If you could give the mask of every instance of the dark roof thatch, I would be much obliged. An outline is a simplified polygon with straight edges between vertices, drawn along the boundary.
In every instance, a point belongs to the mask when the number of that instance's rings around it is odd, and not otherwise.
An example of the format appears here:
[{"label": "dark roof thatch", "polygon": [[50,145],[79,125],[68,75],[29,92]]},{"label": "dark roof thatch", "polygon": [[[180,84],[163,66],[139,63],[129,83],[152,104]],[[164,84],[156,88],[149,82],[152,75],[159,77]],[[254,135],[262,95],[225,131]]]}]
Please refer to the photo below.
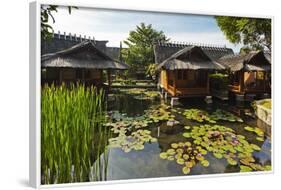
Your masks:
[{"label": "dark roof thatch", "polygon": [[226,56],[219,59],[218,62],[222,64],[227,68],[228,68],[233,72],[242,70],[247,71],[267,71],[271,69],[271,65],[269,61],[265,56],[263,52],[264,51],[257,51],[255,52],[251,52],[247,54],[243,54],[230,56]]},{"label": "dark roof thatch", "polygon": [[202,69],[215,70],[219,70],[226,69],[222,65],[213,60],[207,56],[201,48],[196,46],[190,46],[192,47],[187,47],[175,53],[161,63],[157,65],[156,69],[157,71],[163,68],[163,69],[170,70],[186,69],[197,70]]},{"label": "dark roof thatch", "polygon": [[163,42],[159,42],[161,41],[154,43],[154,47],[155,61],[157,64],[161,63],[175,53],[182,49],[186,47],[198,46],[199,47],[203,50],[205,54],[213,60],[216,60],[224,56],[228,55],[232,55],[234,54],[232,49],[224,47],[220,47],[204,45],[196,45],[185,43],[179,43]]},{"label": "dark roof thatch", "polygon": [[115,61],[100,50],[90,41],[84,41],[80,43],[71,47],[71,48],[54,53],[48,54],[43,55],[41,58],[41,67],[62,67],[77,68],[100,69],[127,69],[128,67],[127,65],[121,62]]}]

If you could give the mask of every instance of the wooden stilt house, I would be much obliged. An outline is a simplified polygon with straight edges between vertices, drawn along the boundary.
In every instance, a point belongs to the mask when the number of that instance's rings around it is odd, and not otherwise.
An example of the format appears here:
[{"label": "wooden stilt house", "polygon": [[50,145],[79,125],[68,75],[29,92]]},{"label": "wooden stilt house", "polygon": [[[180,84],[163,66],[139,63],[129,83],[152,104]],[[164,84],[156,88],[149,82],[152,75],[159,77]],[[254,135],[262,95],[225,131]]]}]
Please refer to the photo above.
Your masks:
[{"label": "wooden stilt house", "polygon": [[210,94],[209,83],[209,78],[208,74],[212,71],[217,70],[221,70],[226,69],[222,65],[211,59],[200,47],[196,46],[190,46],[182,49],[173,54],[163,61],[157,65],[156,69],[159,74],[159,82],[160,86],[172,96],[175,97],[187,97],[206,96]]},{"label": "wooden stilt house", "polygon": [[79,81],[87,85],[104,86],[104,82],[103,71],[106,71],[107,75],[107,85],[110,86],[111,84],[111,79],[110,75],[112,70],[124,70],[128,68],[126,64],[112,59],[102,51],[97,48],[91,41],[84,41],[67,49],[53,53],[46,54],[41,57],[41,66],[42,74],[41,78],[43,84],[46,83],[55,83],[57,86],[63,82],[67,84],[73,82],[75,83]]},{"label": "wooden stilt house", "polygon": [[271,76],[270,78],[271,69],[270,58],[263,53],[263,51],[257,51],[255,52],[251,52],[247,54],[242,55],[238,55],[226,56],[219,59],[218,62],[222,64],[229,69],[229,80],[230,82],[229,87],[229,91],[235,94],[245,95],[250,94],[260,94],[269,93],[270,95],[271,89]]}]

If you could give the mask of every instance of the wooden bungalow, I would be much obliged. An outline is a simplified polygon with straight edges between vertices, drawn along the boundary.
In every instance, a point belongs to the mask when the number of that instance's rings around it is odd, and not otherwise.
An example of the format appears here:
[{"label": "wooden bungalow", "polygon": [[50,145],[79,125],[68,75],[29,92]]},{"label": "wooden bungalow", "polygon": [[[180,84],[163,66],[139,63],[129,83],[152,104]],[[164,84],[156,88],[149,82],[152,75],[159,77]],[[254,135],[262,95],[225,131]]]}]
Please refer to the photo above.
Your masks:
[{"label": "wooden bungalow", "polygon": [[244,98],[245,95],[253,95],[266,94],[270,94],[271,90],[270,84],[271,80],[270,76],[271,68],[270,58],[263,53],[263,51],[258,51],[254,52],[251,52],[247,54],[241,55],[226,56],[219,59],[218,62],[222,64],[229,69],[229,91],[232,93]]},{"label": "wooden bungalow", "polygon": [[67,84],[73,82],[75,83],[79,81],[87,85],[104,86],[103,71],[107,71],[107,76],[108,86],[112,85],[111,84],[111,79],[110,75],[112,70],[123,70],[129,68],[126,64],[112,59],[102,51],[97,48],[91,41],[84,41],[67,49],[53,53],[46,54],[41,57],[42,84],[47,83],[53,83],[59,85],[63,82]]},{"label": "wooden bungalow", "polygon": [[156,69],[159,74],[159,83],[161,87],[173,97],[187,97],[206,96],[210,95],[209,84],[209,78],[208,74],[212,71],[225,69],[225,67],[213,60],[208,56],[204,52],[201,47],[195,46],[190,46],[182,49],[173,54],[162,62],[157,65]]}]

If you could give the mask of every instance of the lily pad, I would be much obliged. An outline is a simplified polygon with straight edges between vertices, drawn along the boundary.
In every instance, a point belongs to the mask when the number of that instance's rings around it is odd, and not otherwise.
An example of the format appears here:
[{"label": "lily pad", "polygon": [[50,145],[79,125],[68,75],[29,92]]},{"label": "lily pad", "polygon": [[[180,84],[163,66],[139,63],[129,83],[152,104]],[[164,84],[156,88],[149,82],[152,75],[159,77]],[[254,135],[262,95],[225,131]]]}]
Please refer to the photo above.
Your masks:
[{"label": "lily pad", "polygon": [[161,154],[160,152],[160,158],[165,159],[167,159],[168,155],[166,152],[162,152]]},{"label": "lily pad", "polygon": [[256,140],[262,142],[264,142],[264,138],[262,137],[256,137]]},{"label": "lily pad", "polygon": [[184,174],[189,174],[190,172],[190,168],[188,167],[184,167],[183,166],[182,171]]},{"label": "lily pad", "polygon": [[255,144],[251,144],[250,146],[254,149],[252,150],[260,151],[262,149],[260,147]]},{"label": "lily pad", "polygon": [[209,164],[208,160],[202,160],[201,163],[202,166],[207,167],[209,166]]},{"label": "lily pad", "polygon": [[189,130],[191,127],[192,126],[184,126],[185,129]]},{"label": "lily pad", "polygon": [[185,160],[180,158],[178,160],[177,158],[177,163],[181,165],[183,165],[185,162]]},{"label": "lily pad", "polygon": [[183,136],[187,138],[190,138],[191,136],[191,134],[186,132],[187,133],[183,133]]},{"label": "lily pad", "polygon": [[241,165],[240,166],[240,172],[248,172],[252,171],[252,168],[247,166]]},{"label": "lily pad", "polygon": [[216,158],[220,159],[224,156],[222,154],[215,152],[213,154]]},{"label": "lily pad", "polygon": [[255,129],[249,126],[245,126],[247,127],[244,127],[244,129],[251,132],[255,131]]}]

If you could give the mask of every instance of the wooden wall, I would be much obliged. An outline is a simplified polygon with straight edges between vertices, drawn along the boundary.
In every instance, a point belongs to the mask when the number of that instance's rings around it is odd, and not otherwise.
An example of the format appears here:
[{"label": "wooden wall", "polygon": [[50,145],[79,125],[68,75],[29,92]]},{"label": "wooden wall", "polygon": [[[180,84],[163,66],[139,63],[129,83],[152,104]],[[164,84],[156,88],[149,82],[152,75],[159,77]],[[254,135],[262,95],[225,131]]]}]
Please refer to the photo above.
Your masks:
[{"label": "wooden wall", "polygon": [[50,83],[60,84],[63,82],[67,83],[74,82],[74,83],[79,81],[83,82],[83,81],[88,83],[86,84],[95,83],[101,83],[102,81],[102,70],[92,69],[84,69],[66,68],[47,68],[46,71],[46,78],[43,79],[45,80],[41,82],[46,83],[52,84]]}]

